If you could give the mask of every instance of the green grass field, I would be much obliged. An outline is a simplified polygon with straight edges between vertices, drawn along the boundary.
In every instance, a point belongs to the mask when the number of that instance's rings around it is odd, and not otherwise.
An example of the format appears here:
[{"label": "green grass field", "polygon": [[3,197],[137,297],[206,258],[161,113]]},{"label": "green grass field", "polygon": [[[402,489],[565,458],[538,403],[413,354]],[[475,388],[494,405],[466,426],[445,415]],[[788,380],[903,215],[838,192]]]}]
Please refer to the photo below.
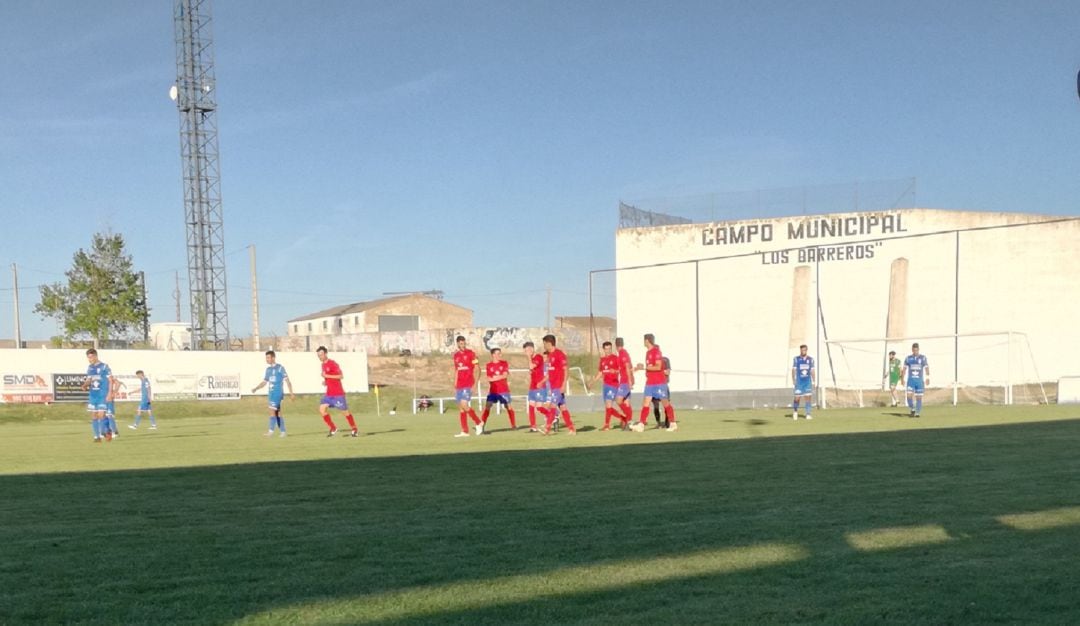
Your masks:
[{"label": "green grass field", "polygon": [[889,409],[818,411],[814,422],[793,422],[776,411],[682,412],[680,432],[598,432],[599,415],[575,415],[581,433],[548,437],[506,430],[505,416],[492,416],[491,436],[456,439],[457,414],[373,417],[372,398],[357,399],[363,437],[327,439],[310,398],[286,404],[289,438],[263,438],[267,422],[257,398],[238,402],[159,404],[159,431],[124,431],[112,444],[93,444],[78,407],[0,407],[0,623],[403,624],[567,623],[596,624],[751,623],[1079,623],[1080,595],[1074,580],[1080,527],[1080,407],[928,407],[919,421]]}]

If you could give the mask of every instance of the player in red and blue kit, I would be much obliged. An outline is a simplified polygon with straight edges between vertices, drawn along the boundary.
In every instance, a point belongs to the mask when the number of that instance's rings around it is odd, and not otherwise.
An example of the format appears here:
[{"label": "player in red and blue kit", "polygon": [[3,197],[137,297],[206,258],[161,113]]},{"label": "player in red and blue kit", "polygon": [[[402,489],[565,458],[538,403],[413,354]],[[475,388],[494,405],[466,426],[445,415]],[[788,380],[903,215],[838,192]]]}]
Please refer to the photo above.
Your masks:
[{"label": "player in red and blue kit", "polygon": [[329,413],[329,409],[333,408],[344,413],[350,427],[352,437],[358,437],[358,429],[353,415],[349,411],[342,382],[343,374],[339,365],[328,357],[327,349],[321,345],[316,351],[321,364],[321,374],[324,380],[326,391],[320,402],[319,408],[321,417],[330,429],[327,437],[333,437],[337,432],[336,426]]},{"label": "player in red and blue kit", "polygon": [[805,419],[812,420],[812,394],[816,376],[814,363],[814,359],[807,354],[808,347],[804,344],[800,346],[800,354],[793,359],[792,376],[794,384],[794,394],[792,419],[797,421],[800,398],[805,398]]},{"label": "player in red and blue kit", "polygon": [[610,431],[611,417],[617,417],[626,424],[626,417],[614,408],[614,404],[618,399],[620,371],[620,360],[618,355],[612,352],[612,343],[608,341],[601,344],[604,354],[599,361],[598,372],[593,382],[603,378],[603,396],[605,404],[605,415],[603,431]]},{"label": "player in red and blue kit", "polygon": [[523,344],[523,349],[529,363],[530,375],[530,382],[528,394],[528,411],[530,426],[530,432],[539,432],[536,420],[536,412],[539,411],[546,417],[549,413],[545,405],[548,399],[548,394],[546,384],[546,373],[545,360],[543,356],[535,352],[534,342],[528,341]]},{"label": "player in red and blue kit", "polygon": [[906,379],[906,398],[910,413],[910,417],[917,418],[921,416],[922,401],[926,386],[929,385],[929,368],[927,359],[925,355],[920,354],[918,343],[912,343],[912,354],[906,357],[901,373],[901,385]]},{"label": "player in red and blue kit", "polygon": [[550,434],[555,415],[555,408],[559,409],[561,419],[565,422],[569,434],[576,435],[576,430],[565,401],[565,395],[567,380],[568,360],[566,354],[556,347],[556,337],[550,334],[543,337],[543,342],[548,353],[547,362],[548,366],[547,377],[550,389],[547,404],[546,425],[543,434]]},{"label": "player in red and blue kit", "polygon": [[653,398],[660,399],[664,412],[666,421],[670,424],[666,431],[678,431],[674,408],[671,404],[669,398],[670,394],[664,371],[663,356],[658,345],[656,345],[654,334],[644,334],[644,345],[646,349],[646,360],[644,365],[639,364],[636,369],[644,369],[646,373],[646,379],[644,391],[644,398],[639,421],[633,428],[636,432],[643,432],[647,423]]},{"label": "player in red and blue kit", "polygon": [[471,407],[472,393],[472,388],[476,383],[476,372],[478,361],[476,354],[466,346],[466,337],[458,335],[456,339],[457,349],[453,357],[456,380],[455,385],[455,398],[458,402],[461,431],[455,437],[469,437],[468,422],[470,417],[474,423],[477,436],[483,434],[483,423]]},{"label": "player in red and blue kit", "polygon": [[630,401],[631,392],[635,383],[634,368],[631,357],[624,346],[624,341],[623,337],[616,337],[615,345],[620,364],[619,375],[619,386],[617,394],[617,404],[622,410],[625,417],[623,421],[624,429],[633,421],[633,410]]},{"label": "player in red and blue kit", "polygon": [[485,367],[486,376],[489,382],[489,391],[481,418],[485,430],[491,409],[496,404],[501,404],[506,408],[511,429],[516,431],[516,419],[515,412],[512,406],[512,399],[508,382],[509,372],[509,363],[501,358],[501,349],[493,347],[490,351],[492,359]]}]

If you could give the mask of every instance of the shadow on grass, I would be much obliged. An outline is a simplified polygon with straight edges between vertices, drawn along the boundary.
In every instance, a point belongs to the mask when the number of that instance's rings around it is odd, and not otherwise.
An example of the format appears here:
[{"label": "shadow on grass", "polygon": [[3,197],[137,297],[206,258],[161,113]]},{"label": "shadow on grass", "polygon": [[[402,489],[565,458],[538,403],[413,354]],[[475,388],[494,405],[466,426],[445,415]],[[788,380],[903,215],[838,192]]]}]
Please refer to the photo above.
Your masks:
[{"label": "shadow on grass", "polygon": [[[1018,621],[1069,623],[1080,619],[1080,605],[1071,583],[1080,528],[1069,515],[1056,514],[1064,523],[1029,532],[1001,522],[998,517],[1059,509],[1080,503],[1079,421],[941,430],[276,463],[156,470],[0,477],[2,622],[162,623],[258,621],[404,623],[725,623],[823,621],[965,622]],[[745,566],[734,567],[743,550],[751,555]]]}]

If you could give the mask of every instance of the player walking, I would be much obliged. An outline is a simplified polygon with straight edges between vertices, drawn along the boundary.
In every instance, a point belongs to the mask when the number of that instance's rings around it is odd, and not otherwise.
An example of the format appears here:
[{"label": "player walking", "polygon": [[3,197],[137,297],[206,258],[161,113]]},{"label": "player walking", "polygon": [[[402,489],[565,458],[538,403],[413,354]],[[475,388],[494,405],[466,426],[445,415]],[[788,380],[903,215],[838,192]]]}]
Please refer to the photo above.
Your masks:
[{"label": "player walking", "polygon": [[899,402],[897,395],[897,387],[900,383],[901,377],[902,362],[896,356],[895,350],[888,353],[888,375],[891,403],[891,407],[897,407]]},{"label": "player walking", "polygon": [[615,345],[620,364],[619,373],[619,385],[616,404],[621,408],[625,418],[622,423],[626,429],[633,420],[633,410],[630,402],[630,398],[635,381],[634,374],[634,367],[630,356],[624,345],[623,337],[616,337]]},{"label": "player walking", "polygon": [[566,406],[565,397],[567,382],[568,359],[565,353],[556,347],[556,337],[550,334],[543,337],[543,342],[548,355],[548,367],[547,376],[550,389],[547,405],[546,423],[543,434],[547,435],[551,433],[556,407],[560,412],[561,420],[565,422],[569,434],[576,435],[576,430],[570,412]]},{"label": "player walking", "polygon": [[336,426],[329,413],[329,408],[333,408],[343,412],[351,430],[351,437],[358,437],[358,431],[354,417],[349,411],[342,383],[343,375],[341,368],[336,362],[328,358],[327,349],[321,345],[317,350],[317,355],[322,364],[321,372],[326,390],[319,407],[321,417],[330,429],[327,437],[333,437],[337,432]]},{"label": "player walking", "polygon": [[930,373],[927,359],[925,355],[920,354],[918,343],[912,343],[912,354],[906,357],[901,373],[901,383],[906,380],[906,397],[907,405],[910,411],[910,417],[916,418],[920,417],[925,388],[929,383],[929,377]]},{"label": "player walking", "polygon": [[805,398],[805,416],[806,420],[812,420],[812,395],[816,377],[814,359],[807,354],[807,345],[800,345],[800,354],[793,359],[792,376],[794,384],[794,394],[792,419],[797,421],[800,398]]},{"label": "player walking", "polygon": [[653,397],[661,400],[666,418],[670,425],[666,430],[672,432],[677,431],[678,427],[674,409],[669,400],[670,393],[663,369],[663,356],[653,334],[644,334],[644,345],[647,350],[645,364],[637,364],[636,369],[646,371],[643,403],[640,415],[640,421],[632,427],[634,431],[643,432],[646,427]]},{"label": "player walking", "polygon": [[95,443],[100,443],[102,439],[111,442],[112,434],[105,422],[105,414],[108,403],[113,401],[115,385],[115,380],[108,365],[99,360],[97,350],[92,348],[86,351],[86,355],[89,362],[87,374],[82,386],[83,390],[89,390],[89,395],[87,409],[91,414],[93,435]]},{"label": "player walking", "polygon": [[276,425],[281,437],[286,437],[286,429],[284,419],[281,413],[282,404],[284,396],[284,386],[288,387],[290,399],[295,400],[292,384],[284,367],[276,362],[276,355],[273,350],[269,350],[264,354],[267,365],[263,381],[252,390],[253,394],[263,387],[269,385],[268,394],[269,425],[266,437],[273,436]]},{"label": "player walking", "polygon": [[528,394],[528,411],[530,426],[529,432],[539,432],[536,421],[536,412],[538,411],[546,417],[548,412],[545,406],[548,399],[546,383],[546,375],[545,360],[543,356],[535,352],[535,346],[533,342],[529,341],[523,344],[523,350],[529,362],[530,376],[530,384]]},{"label": "player walking", "polygon": [[137,370],[136,375],[140,380],[140,403],[135,416],[133,424],[129,425],[132,430],[137,429],[143,414],[145,412],[149,418],[151,425],[149,430],[157,430],[156,421],[151,408],[152,395],[151,384],[149,378],[145,374],[143,370]]},{"label": "player walking", "polygon": [[[656,429],[670,427],[670,423],[665,419],[661,421],[661,401],[656,398],[652,398],[652,408],[654,417],[656,421]],[[665,383],[670,384],[671,365],[668,356],[662,357],[664,380]]]},{"label": "player walking", "polygon": [[508,383],[509,369],[509,363],[501,358],[501,349],[493,347],[490,351],[492,360],[485,365],[486,375],[489,382],[489,390],[482,415],[482,427],[486,429],[487,421],[493,404],[501,404],[506,408],[511,429],[516,430],[515,412],[511,404],[512,400]]},{"label": "player walking", "polygon": [[604,354],[600,359],[597,374],[593,382],[603,378],[603,396],[605,404],[605,417],[602,431],[609,431],[612,417],[618,417],[625,425],[627,420],[623,414],[614,408],[614,403],[618,400],[620,360],[618,355],[612,352],[612,344],[609,340],[601,344]]},{"label": "player walking", "polygon": [[475,426],[476,435],[482,435],[484,425],[471,406],[472,388],[476,383],[476,373],[478,362],[476,354],[466,346],[466,337],[458,335],[456,339],[457,349],[453,357],[456,380],[455,387],[455,398],[458,402],[461,431],[455,437],[469,437],[468,420],[471,418]]}]

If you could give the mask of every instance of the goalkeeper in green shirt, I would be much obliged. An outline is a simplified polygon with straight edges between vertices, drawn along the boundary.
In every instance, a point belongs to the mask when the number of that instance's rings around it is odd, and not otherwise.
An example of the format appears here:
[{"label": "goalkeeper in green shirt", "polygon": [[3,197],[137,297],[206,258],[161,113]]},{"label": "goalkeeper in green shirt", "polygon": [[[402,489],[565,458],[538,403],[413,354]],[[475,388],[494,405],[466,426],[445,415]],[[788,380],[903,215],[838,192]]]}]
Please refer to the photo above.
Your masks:
[{"label": "goalkeeper in green shirt", "polygon": [[894,407],[898,406],[898,401],[896,389],[900,382],[902,363],[896,356],[895,350],[888,353],[888,378],[891,397],[891,406]]}]

